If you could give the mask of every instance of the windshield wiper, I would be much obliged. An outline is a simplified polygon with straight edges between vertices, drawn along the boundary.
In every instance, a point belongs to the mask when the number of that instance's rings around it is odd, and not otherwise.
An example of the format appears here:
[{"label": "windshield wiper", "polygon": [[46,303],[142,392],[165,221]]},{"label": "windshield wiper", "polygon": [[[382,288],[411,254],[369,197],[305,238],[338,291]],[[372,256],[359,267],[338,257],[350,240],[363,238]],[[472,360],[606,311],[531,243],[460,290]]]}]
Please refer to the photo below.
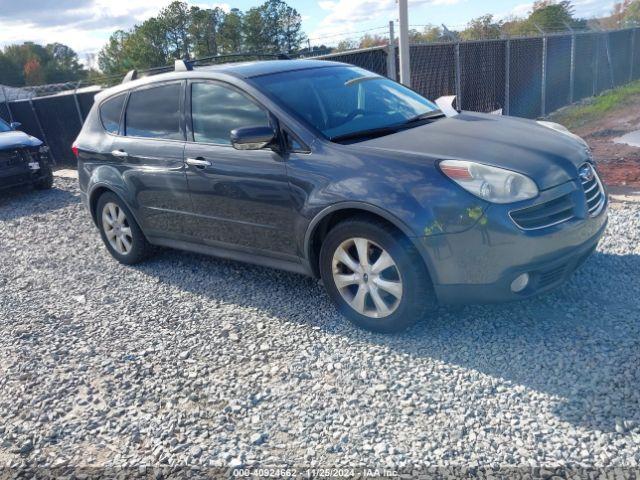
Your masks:
[{"label": "windshield wiper", "polygon": [[351,79],[345,82],[344,86],[352,86],[352,85],[368,81],[377,80],[381,80],[382,78],[383,77],[373,76],[361,76],[363,77],[359,77]]},{"label": "windshield wiper", "polygon": [[408,125],[418,122],[428,120],[444,117],[445,115],[440,110],[436,110],[419,115],[409,119],[407,121],[397,124],[371,129],[353,132],[328,138],[330,141],[337,142],[372,137],[377,137],[395,133],[403,129],[406,129]]},{"label": "windshield wiper", "polygon": [[409,124],[421,121],[439,118],[446,116],[442,111],[438,110],[433,111],[429,112],[410,118],[403,124]]},{"label": "windshield wiper", "polygon": [[399,130],[401,126],[397,125],[393,126],[388,126],[365,130],[353,132],[335,136],[328,139],[333,142],[338,142],[347,140],[351,140],[370,137],[375,137],[395,133]]}]

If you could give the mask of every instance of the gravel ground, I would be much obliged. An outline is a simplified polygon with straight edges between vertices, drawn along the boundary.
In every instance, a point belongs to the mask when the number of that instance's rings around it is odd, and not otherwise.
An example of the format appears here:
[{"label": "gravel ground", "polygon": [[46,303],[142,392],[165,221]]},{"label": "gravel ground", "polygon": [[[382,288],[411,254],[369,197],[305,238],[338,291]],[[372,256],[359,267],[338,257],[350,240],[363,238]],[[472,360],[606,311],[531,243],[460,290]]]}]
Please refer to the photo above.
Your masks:
[{"label": "gravel ground", "polygon": [[74,180],[57,179],[55,190],[6,195],[0,198],[0,466],[72,466],[200,465],[205,466],[374,466],[391,468],[488,465],[533,466],[635,467],[640,465],[640,204],[614,206],[609,229],[597,252],[565,286],[554,293],[516,304],[443,310],[403,335],[374,335],[354,328],[338,315],[319,284],[301,276],[186,253],[164,251],[144,265],[132,268],[119,265],[109,257],[80,202]]}]

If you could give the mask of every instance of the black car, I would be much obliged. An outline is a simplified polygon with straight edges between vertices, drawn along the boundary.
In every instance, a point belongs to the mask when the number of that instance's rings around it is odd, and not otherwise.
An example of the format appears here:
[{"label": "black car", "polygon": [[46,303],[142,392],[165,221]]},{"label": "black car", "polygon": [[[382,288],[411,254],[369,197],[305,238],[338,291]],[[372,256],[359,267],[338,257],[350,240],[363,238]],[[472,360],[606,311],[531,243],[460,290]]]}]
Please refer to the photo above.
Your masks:
[{"label": "black car", "polygon": [[53,178],[52,163],[50,159],[48,147],[44,146],[42,141],[16,129],[21,125],[17,122],[8,124],[0,118],[0,189],[9,188],[29,184],[38,189],[50,189],[53,184]]},{"label": "black car", "polygon": [[274,267],[321,278],[336,306],[357,325],[376,331],[397,331],[410,325],[437,301],[444,303],[492,302],[522,299],[560,285],[596,247],[607,223],[607,197],[586,144],[559,125],[478,113],[458,112],[437,105],[404,86],[359,68],[335,62],[285,60],[196,68],[178,63],[175,72],[134,80],[132,72],[121,85],[100,93],[73,148],[79,160],[79,183],[84,200],[109,252],[120,262],[131,265],[145,258],[154,244]]}]

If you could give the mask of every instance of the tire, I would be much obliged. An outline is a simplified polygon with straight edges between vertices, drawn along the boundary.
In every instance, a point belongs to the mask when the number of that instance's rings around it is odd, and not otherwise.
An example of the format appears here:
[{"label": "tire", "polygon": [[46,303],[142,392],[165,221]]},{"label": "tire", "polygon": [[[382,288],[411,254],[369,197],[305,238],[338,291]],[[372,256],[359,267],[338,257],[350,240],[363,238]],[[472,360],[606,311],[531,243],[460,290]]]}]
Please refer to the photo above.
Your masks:
[{"label": "tire", "polygon": [[[108,251],[118,262],[128,265],[132,265],[142,262],[150,255],[152,248],[143,233],[126,204],[116,195],[110,192],[105,192],[99,197],[96,207],[96,217],[99,230],[103,241]],[[110,229],[109,221],[112,225]]]},{"label": "tire", "polygon": [[44,177],[36,181],[33,185],[35,189],[40,190],[45,190],[53,188],[54,181],[53,172],[51,166],[47,166],[43,169],[44,173]]},{"label": "tire", "polygon": [[[409,240],[386,223],[365,217],[347,220],[340,223],[330,230],[323,242],[320,254],[320,274],[329,295],[341,313],[356,325],[370,331],[382,333],[390,333],[403,331],[418,321],[436,304],[430,279],[424,262]],[[366,248],[366,260],[364,268],[358,253]],[[343,256],[346,251],[350,259]]]}]

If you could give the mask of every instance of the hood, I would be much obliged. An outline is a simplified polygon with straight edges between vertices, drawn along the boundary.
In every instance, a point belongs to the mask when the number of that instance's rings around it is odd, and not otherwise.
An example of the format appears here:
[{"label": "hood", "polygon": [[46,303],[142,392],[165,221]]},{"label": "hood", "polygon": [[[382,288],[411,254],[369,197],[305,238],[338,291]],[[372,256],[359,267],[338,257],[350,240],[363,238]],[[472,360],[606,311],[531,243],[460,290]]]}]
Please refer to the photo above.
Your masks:
[{"label": "hood", "polygon": [[424,155],[431,158],[468,160],[516,171],[532,178],[541,190],[547,189],[577,178],[577,167],[589,159],[589,154],[585,145],[580,141],[542,126],[533,121],[509,117],[466,112],[454,117],[441,119],[429,124],[352,145],[381,152],[390,152],[403,154]]},{"label": "hood", "polygon": [[25,147],[36,147],[42,145],[42,142],[38,139],[23,132],[19,131],[0,132],[0,150],[5,149]]}]

